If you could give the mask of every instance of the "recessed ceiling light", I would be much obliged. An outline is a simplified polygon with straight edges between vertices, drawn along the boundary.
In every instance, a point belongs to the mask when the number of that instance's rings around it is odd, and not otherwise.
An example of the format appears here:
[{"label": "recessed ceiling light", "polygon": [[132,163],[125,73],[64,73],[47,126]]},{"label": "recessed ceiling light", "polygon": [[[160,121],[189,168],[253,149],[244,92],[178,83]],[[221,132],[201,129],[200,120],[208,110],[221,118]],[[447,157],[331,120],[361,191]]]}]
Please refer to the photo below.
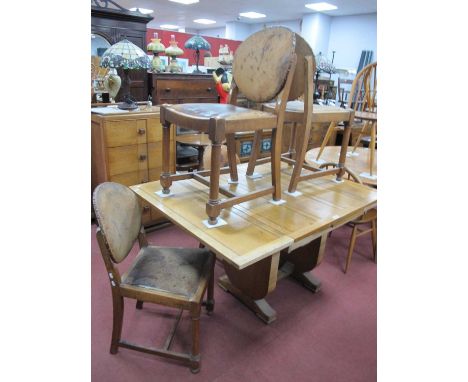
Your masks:
[{"label": "recessed ceiling light", "polygon": [[198,0],[169,0],[169,1],[178,3],[187,5],[197,3],[200,1]]},{"label": "recessed ceiling light", "polygon": [[337,9],[337,6],[324,2],[320,2],[316,3],[310,3],[305,5],[305,7],[319,12],[324,11],[334,10]]},{"label": "recessed ceiling light", "polygon": [[204,24],[209,25],[207,24],[212,24],[216,23],[216,21],[208,19],[195,19],[197,20],[192,20],[196,23]]},{"label": "recessed ceiling light", "polygon": [[128,9],[131,11],[137,11],[137,9],[140,13],[145,14],[149,14],[154,12],[153,10],[149,9],[133,7],[133,8]]},{"label": "recessed ceiling light", "polygon": [[180,26],[169,24],[164,24],[159,26],[161,27],[159,28],[166,29],[178,29],[179,27]]},{"label": "recessed ceiling light", "polygon": [[266,17],[266,15],[264,14],[259,13],[255,12],[246,12],[244,13],[239,13],[239,15],[243,17],[255,19],[260,18]]}]

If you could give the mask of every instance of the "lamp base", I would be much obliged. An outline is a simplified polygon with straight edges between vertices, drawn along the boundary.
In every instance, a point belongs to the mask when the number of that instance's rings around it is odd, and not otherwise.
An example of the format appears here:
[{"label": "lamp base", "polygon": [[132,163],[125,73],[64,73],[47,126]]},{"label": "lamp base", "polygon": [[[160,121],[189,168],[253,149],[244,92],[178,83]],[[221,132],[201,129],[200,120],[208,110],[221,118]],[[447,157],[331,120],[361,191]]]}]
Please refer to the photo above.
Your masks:
[{"label": "lamp base", "polygon": [[118,108],[122,110],[134,110],[138,108],[138,104],[134,101],[130,95],[128,95],[124,97],[124,101],[119,103],[118,104]]},{"label": "lamp base", "polygon": [[138,108],[138,105],[135,103],[129,104],[125,102],[120,102],[122,103],[118,103],[118,108],[124,110],[134,110]]},{"label": "lamp base", "polygon": [[198,69],[194,69],[192,73],[199,74],[204,74],[204,72]]}]

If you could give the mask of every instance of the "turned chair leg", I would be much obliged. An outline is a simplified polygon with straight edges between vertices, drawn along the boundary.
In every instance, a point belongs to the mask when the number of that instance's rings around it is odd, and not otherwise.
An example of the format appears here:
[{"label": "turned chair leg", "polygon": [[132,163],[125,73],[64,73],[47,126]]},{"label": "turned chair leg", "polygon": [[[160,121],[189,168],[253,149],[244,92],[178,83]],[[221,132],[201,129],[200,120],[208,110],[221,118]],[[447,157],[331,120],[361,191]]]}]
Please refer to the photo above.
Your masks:
[{"label": "turned chair leg", "polygon": [[210,315],[213,313],[215,301],[214,298],[214,275],[215,261],[213,261],[213,265],[207,290],[207,302],[206,304],[207,314]]},{"label": "turned chair leg", "polygon": [[198,306],[191,311],[192,327],[192,349],[190,358],[191,360],[190,365],[190,369],[193,374],[200,372],[200,362],[201,358],[200,353],[199,335],[200,323],[200,306]]},{"label": "turned chair leg", "polygon": [[228,160],[230,171],[230,177],[232,182],[237,182],[238,180],[237,164],[236,159],[236,146],[235,135],[233,134],[229,134],[226,136],[227,144],[227,152]]},{"label": "turned chair leg", "polygon": [[255,131],[254,136],[251,153],[250,156],[246,173],[247,176],[251,176],[253,175],[256,164],[256,162],[260,152],[260,148],[262,137],[262,130],[259,130]]},{"label": "turned chair leg", "polygon": [[350,244],[348,250],[344,272],[345,273],[346,273],[349,267],[351,260],[355,244],[357,232],[357,225],[353,225],[353,228],[351,236]]},{"label": "turned chair leg", "polygon": [[112,337],[110,351],[111,354],[115,354],[118,352],[118,348],[121,336],[122,327],[124,310],[124,302],[123,297],[119,296],[113,296],[113,324]]}]

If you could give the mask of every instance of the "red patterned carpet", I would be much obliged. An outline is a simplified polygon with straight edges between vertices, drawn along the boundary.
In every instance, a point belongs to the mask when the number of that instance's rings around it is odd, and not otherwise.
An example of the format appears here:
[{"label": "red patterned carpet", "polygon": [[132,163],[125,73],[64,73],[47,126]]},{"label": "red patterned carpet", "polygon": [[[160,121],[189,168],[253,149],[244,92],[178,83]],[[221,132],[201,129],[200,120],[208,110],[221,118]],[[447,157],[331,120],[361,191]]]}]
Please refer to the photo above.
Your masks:
[{"label": "red patterned carpet", "polygon": [[[358,238],[351,266],[346,275],[342,272],[351,231],[347,226],[333,232],[327,243],[325,259],[313,273],[322,281],[322,290],[315,295],[290,279],[282,280],[266,299],[277,312],[277,320],[267,326],[231,295],[215,285],[215,313],[210,317],[202,313],[201,324],[201,343],[202,365],[200,373],[193,375],[188,368],[172,361],[122,348],[116,356],[109,353],[112,324],[112,304],[110,286],[95,237],[96,225],[91,226],[92,243],[91,263],[92,271],[92,378],[93,382],[188,381],[279,381],[358,382],[377,381],[376,308],[376,265],[371,259],[371,247],[370,234]],[[172,324],[175,310],[145,303],[143,310],[136,310],[134,300],[126,300],[122,338],[149,346],[161,346]],[[155,245],[197,247],[198,242],[174,226],[147,234],[150,243]],[[190,348],[190,326],[188,315],[184,314],[171,349],[184,351]],[[217,264],[215,272],[216,278],[223,274],[222,266]],[[136,248],[122,266],[126,266],[136,252]]]}]

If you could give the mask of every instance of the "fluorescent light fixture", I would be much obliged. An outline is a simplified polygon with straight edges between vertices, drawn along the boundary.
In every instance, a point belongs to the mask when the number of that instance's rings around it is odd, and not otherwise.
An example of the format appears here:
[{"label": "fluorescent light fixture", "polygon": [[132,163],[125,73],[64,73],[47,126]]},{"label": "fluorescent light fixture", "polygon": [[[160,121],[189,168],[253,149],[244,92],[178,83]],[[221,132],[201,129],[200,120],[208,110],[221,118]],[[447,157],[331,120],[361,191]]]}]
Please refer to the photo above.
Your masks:
[{"label": "fluorescent light fixture", "polygon": [[196,23],[204,24],[209,25],[207,24],[212,24],[216,23],[216,21],[208,19],[197,19],[192,21]]},{"label": "fluorescent light fixture", "polygon": [[198,0],[169,0],[169,1],[178,3],[186,5],[197,3],[200,1]]},{"label": "fluorescent light fixture", "polygon": [[166,29],[178,29],[179,27],[180,26],[169,24],[164,24],[159,26],[161,27],[159,28]]},{"label": "fluorescent light fixture", "polygon": [[309,3],[304,6],[308,8],[317,11],[317,12],[334,10],[337,9],[337,6],[324,2],[320,2],[316,3]]},{"label": "fluorescent light fixture", "polygon": [[267,16],[264,14],[259,13],[255,12],[247,12],[243,13],[239,13],[240,16],[253,19],[262,18]]},{"label": "fluorescent light fixture", "polygon": [[131,11],[137,11],[137,9],[140,13],[145,14],[149,14],[154,12],[153,10],[149,9],[135,7],[128,9]]}]

